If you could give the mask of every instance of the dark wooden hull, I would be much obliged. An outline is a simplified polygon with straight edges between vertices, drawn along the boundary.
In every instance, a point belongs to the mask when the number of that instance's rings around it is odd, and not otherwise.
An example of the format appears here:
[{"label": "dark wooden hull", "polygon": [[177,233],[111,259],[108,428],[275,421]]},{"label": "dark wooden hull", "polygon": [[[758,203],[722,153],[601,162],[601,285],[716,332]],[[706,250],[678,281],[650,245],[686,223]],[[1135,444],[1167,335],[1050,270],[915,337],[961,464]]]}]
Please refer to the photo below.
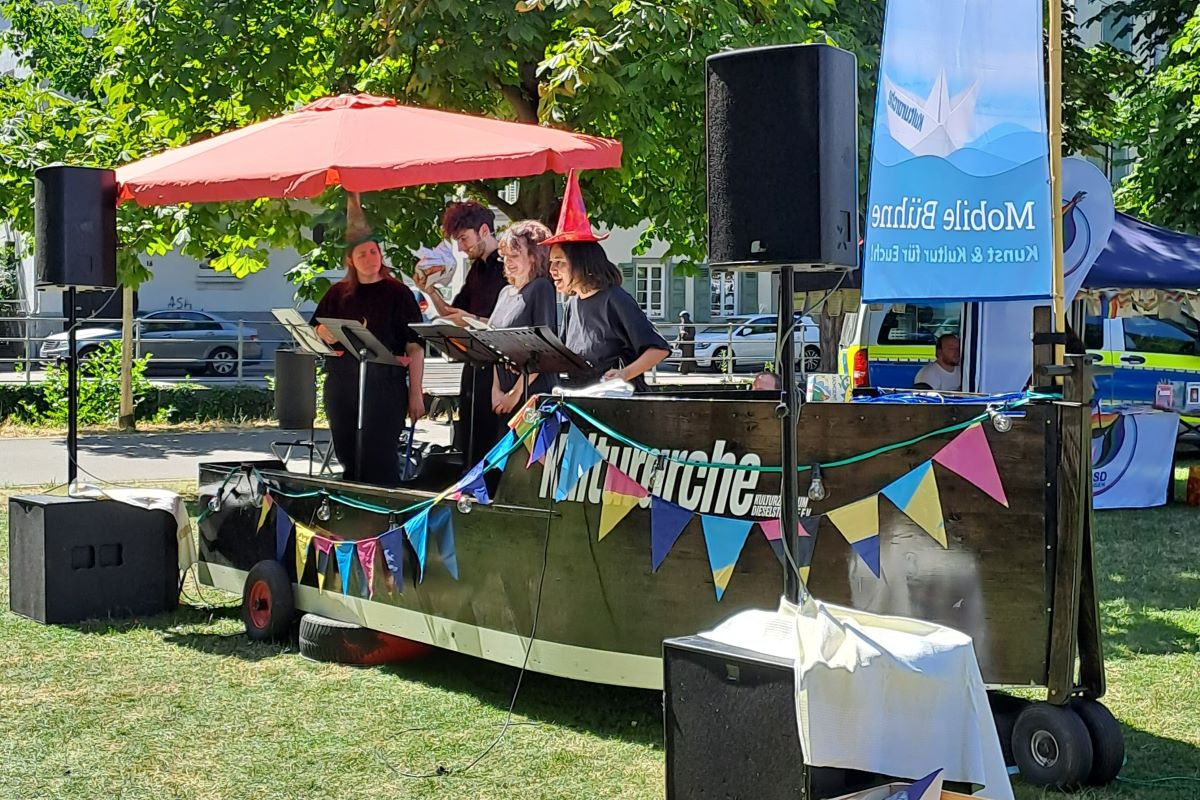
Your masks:
[{"label": "dark wooden hull", "polygon": [[[378,592],[370,602],[356,579],[345,596],[332,569],[324,591],[317,591],[312,557],[296,591],[299,607],[492,660],[520,665],[537,614],[531,669],[585,680],[659,689],[661,641],[711,628],[740,609],[777,607],[784,580],[779,561],[757,528],[751,532],[722,601],[717,602],[699,515],[690,523],[656,574],[650,570],[650,508],[635,508],[603,541],[597,541],[603,468],[592,470],[572,501],[549,503],[541,465],[527,470],[521,450],[509,460],[493,505],[454,513],[459,581],[431,556],[423,583],[415,584],[410,552],[404,593]],[[935,467],[949,545],[945,550],[885,499],[879,499],[882,578],[875,577],[826,518],[820,522],[808,586],[820,598],[866,610],[930,619],[963,630],[974,638],[985,682],[1000,685],[1046,685],[1053,583],[1058,455],[1057,410],[1053,405],[1029,405],[1006,434],[984,425],[1009,502],[1007,509],[956,475]],[[694,459],[779,464],[778,424],[771,401],[647,397],[628,400],[585,400],[578,404],[614,430],[660,449],[686,451]],[[982,413],[982,406],[812,404],[802,409],[797,444],[801,463],[834,461],[964,421]],[[672,466],[663,473],[662,492],[670,499],[706,513],[735,517],[769,517],[778,493],[778,475]],[[257,509],[248,507],[214,515],[201,524],[201,580],[236,592],[254,562],[275,557],[272,526],[256,533]],[[824,470],[827,499],[810,507],[816,515],[874,493],[932,456],[953,437],[947,433],[850,466]],[[292,475],[265,461],[260,468],[265,477],[292,494],[323,488],[394,509],[428,497],[428,492],[383,489]],[[314,518],[318,499],[279,499],[290,516],[348,539],[376,536],[388,527],[388,517],[344,507],[325,524]],[[646,478],[649,465],[626,448],[611,456],[630,476]],[[202,495],[211,494],[231,465],[212,464],[201,467]]]}]

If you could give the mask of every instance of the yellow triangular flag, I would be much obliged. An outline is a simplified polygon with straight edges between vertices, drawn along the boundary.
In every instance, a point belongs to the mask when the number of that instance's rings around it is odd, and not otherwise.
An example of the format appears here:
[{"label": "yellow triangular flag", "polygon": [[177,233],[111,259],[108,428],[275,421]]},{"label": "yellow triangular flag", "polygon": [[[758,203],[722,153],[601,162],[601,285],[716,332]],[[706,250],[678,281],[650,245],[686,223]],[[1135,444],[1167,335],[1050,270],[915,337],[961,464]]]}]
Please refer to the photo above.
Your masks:
[{"label": "yellow triangular flag", "polygon": [[811,568],[807,566],[799,567],[799,574],[802,582],[807,588],[807,583]]},{"label": "yellow triangular flag", "polygon": [[929,466],[907,506],[899,509],[933,538],[944,548],[948,548],[945,526],[934,470]]},{"label": "yellow triangular flag", "polygon": [[853,544],[878,535],[879,531],[878,516],[878,495],[872,495],[866,498],[827,512],[828,517],[838,529],[848,543]]},{"label": "yellow triangular flag", "polygon": [[713,572],[714,582],[719,591],[719,595],[723,594],[729,583],[733,573],[735,565],[731,564]]},{"label": "yellow triangular flag", "polygon": [[316,532],[299,522],[295,522],[295,546],[296,568],[296,579],[298,584],[302,579],[306,565],[308,549]]},{"label": "yellow triangular flag", "polygon": [[602,507],[598,539],[603,540],[613,529],[648,493],[644,487],[634,481],[610,463],[607,468],[602,494]]},{"label": "yellow triangular flag", "polygon": [[272,498],[270,494],[265,494],[262,501],[260,513],[255,531],[261,530],[264,525],[273,502]]}]

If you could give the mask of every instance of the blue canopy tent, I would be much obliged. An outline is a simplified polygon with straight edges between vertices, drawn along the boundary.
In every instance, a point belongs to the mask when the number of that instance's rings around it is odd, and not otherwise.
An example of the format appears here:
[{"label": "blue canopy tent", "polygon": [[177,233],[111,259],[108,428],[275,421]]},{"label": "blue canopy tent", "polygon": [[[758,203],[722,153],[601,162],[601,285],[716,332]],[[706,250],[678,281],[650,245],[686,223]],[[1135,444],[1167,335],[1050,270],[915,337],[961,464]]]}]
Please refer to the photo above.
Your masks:
[{"label": "blue canopy tent", "polygon": [[1115,216],[1114,227],[1106,246],[1084,280],[1083,288],[1098,288],[1183,290],[1200,289],[1200,237],[1181,233],[1152,225],[1118,212]]}]

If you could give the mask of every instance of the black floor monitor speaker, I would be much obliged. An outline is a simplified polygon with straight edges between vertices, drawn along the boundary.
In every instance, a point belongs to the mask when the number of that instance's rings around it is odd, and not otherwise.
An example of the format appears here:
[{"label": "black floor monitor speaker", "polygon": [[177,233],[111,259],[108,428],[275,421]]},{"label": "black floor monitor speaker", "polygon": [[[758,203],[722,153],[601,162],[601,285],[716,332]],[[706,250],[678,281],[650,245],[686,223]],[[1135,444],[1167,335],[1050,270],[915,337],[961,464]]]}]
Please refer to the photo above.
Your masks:
[{"label": "black floor monitor speaker", "polygon": [[149,510],[113,500],[94,500],[42,495],[14,497],[9,499],[10,609],[16,613],[47,624],[68,624],[90,619],[149,615],[175,609],[178,599],[178,548],[175,517],[162,510]]},{"label": "black floor monitor speaker", "polygon": [[52,165],[35,171],[35,271],[37,284],[105,288],[116,287],[116,208],[117,188],[114,170]]},{"label": "black floor monitor speaker", "polygon": [[810,767],[804,764],[795,714],[793,662],[721,644],[696,635],[663,642],[667,800],[823,800],[888,783],[886,776],[840,769]]},{"label": "black floor monitor speaker", "polygon": [[279,428],[283,430],[308,430],[313,426],[316,414],[316,356],[304,352],[281,348],[275,351],[275,386],[274,397]]},{"label": "black floor monitor speaker", "polygon": [[811,269],[848,269],[858,265],[858,130],[856,58],[847,51],[821,43],[744,49],[714,55],[707,58],[707,117],[709,260],[712,265],[767,271],[785,265]]}]

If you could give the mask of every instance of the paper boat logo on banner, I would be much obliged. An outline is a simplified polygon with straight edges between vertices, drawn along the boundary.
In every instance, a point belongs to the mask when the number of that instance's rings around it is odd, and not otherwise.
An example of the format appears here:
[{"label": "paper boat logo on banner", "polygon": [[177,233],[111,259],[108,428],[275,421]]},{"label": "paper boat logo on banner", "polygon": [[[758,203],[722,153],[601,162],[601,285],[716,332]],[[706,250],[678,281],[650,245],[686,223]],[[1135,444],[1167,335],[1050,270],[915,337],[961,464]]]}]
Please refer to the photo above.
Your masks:
[{"label": "paper boat logo on banner", "polygon": [[928,98],[921,99],[901,88],[884,75],[888,129],[895,141],[916,156],[930,155],[943,158],[967,145],[971,140],[971,134],[974,127],[974,113],[978,92],[978,83],[973,83],[970,87],[950,98],[945,71],[939,73]]}]

